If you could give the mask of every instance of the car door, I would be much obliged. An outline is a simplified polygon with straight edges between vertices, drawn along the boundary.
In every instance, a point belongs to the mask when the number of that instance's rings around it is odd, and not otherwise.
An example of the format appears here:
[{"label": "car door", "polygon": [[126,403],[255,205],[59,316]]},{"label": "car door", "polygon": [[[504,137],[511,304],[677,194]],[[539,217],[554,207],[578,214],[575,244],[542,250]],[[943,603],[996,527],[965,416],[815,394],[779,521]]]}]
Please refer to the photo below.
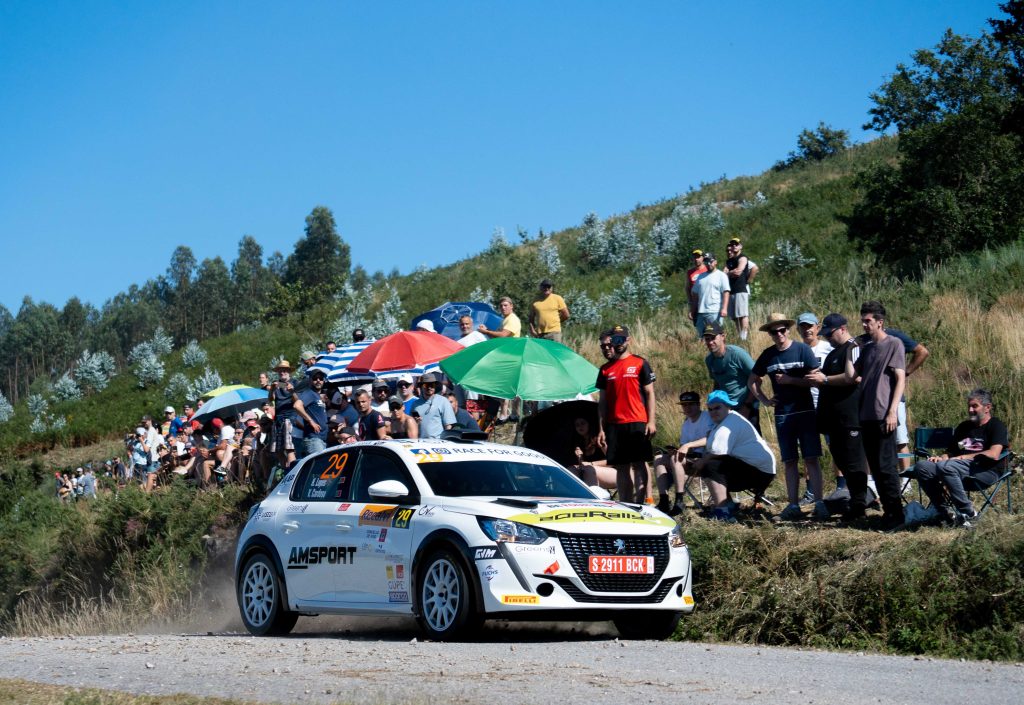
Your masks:
[{"label": "car door", "polygon": [[[415,484],[401,460],[392,451],[377,447],[368,447],[360,454],[352,481],[350,499],[353,514],[353,531],[358,548],[357,558],[360,569],[340,575],[342,583],[339,587],[342,601],[361,604],[392,605],[399,611],[411,604],[410,568],[412,539],[410,530],[418,501]],[[401,504],[370,497],[368,490],[371,485],[386,480],[399,480],[414,494],[401,499]]]},{"label": "car door", "polygon": [[278,541],[285,570],[289,597],[307,602],[336,602],[338,598],[339,575],[357,570],[357,546],[353,540],[351,524],[343,520],[343,514],[358,456],[358,449],[331,449],[309,459],[300,471],[294,484],[290,499],[277,525]]}]

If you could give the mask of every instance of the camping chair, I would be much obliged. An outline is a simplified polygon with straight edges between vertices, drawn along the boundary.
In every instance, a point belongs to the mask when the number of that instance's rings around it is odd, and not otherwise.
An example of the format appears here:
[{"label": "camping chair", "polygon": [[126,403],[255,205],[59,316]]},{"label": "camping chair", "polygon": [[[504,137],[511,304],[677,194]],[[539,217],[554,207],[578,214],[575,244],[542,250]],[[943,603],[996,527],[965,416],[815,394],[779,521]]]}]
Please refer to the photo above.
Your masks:
[{"label": "camping chair", "polygon": [[[899,454],[900,459],[909,457],[915,461],[922,460],[936,454],[935,450],[943,454],[948,449],[952,442],[954,429],[950,427],[919,427],[915,430],[914,439],[914,450],[913,454],[903,453]],[[900,473],[903,482],[900,493],[905,493],[911,481],[917,479],[913,465],[911,468]],[[918,483],[919,500],[923,505],[923,491]]]},{"label": "camping chair", "polygon": [[963,479],[963,487],[969,493],[976,492],[982,495],[984,501],[978,511],[979,516],[989,507],[994,507],[993,500],[1001,488],[1005,487],[1007,498],[1007,512],[1012,514],[1012,488],[1011,481],[1015,471],[1013,464],[1014,454],[1008,449],[1001,454],[996,466],[1001,470],[1000,476],[990,485],[984,486],[978,483],[974,477],[969,476]]}]

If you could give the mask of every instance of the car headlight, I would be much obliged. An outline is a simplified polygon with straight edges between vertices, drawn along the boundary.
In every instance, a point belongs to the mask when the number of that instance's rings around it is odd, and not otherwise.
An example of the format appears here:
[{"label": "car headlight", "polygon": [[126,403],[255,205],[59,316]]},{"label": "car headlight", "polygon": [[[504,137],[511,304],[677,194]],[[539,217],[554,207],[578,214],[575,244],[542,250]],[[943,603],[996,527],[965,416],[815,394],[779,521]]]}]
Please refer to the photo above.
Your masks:
[{"label": "car headlight", "polygon": [[676,525],[670,532],[668,536],[668,540],[670,548],[681,548],[686,546],[680,527]]},{"label": "car headlight", "polygon": [[548,534],[541,529],[528,525],[504,519],[486,518],[479,518],[479,522],[483,531],[488,537],[497,542],[536,544],[542,543],[549,538]]}]

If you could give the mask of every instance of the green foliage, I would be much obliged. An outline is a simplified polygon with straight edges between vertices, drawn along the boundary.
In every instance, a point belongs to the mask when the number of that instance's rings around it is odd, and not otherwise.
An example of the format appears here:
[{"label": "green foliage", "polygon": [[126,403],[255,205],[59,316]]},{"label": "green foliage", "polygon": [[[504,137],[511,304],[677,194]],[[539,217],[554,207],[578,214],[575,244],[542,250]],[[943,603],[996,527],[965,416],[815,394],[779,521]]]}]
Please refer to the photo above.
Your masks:
[{"label": "green foliage", "polygon": [[816,259],[805,256],[799,243],[787,239],[776,241],[775,252],[765,258],[766,264],[777,274],[783,275],[806,267],[814,263]]},{"label": "green foliage", "polygon": [[296,243],[293,254],[288,257],[285,266],[284,284],[300,284],[300,305],[305,306],[315,297],[321,299],[334,297],[340,292],[348,276],[351,263],[350,248],[338,234],[333,213],[325,206],[316,206],[306,219],[305,236]]},{"label": "green foliage", "polygon": [[786,160],[776,164],[773,168],[777,170],[785,169],[801,163],[821,161],[834,156],[849,148],[850,144],[848,131],[829,127],[822,120],[815,130],[804,129],[799,134],[797,140],[797,150],[789,154]]},{"label": "green foliage", "polygon": [[195,339],[191,339],[182,350],[182,361],[185,367],[190,368],[206,364],[208,360],[207,354]]}]

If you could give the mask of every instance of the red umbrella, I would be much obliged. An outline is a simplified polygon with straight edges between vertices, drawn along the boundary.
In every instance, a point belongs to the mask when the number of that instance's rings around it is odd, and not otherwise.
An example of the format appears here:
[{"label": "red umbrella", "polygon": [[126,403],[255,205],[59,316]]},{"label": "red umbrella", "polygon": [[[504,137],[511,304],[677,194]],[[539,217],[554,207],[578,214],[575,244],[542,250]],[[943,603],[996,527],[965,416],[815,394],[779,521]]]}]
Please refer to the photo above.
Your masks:
[{"label": "red umbrella", "polygon": [[460,344],[444,336],[432,332],[420,330],[418,331],[401,331],[377,340],[356,356],[348,366],[348,373],[367,373],[380,376],[387,372],[389,376],[397,374],[423,374],[428,366],[432,366],[441,360],[464,349]]}]

